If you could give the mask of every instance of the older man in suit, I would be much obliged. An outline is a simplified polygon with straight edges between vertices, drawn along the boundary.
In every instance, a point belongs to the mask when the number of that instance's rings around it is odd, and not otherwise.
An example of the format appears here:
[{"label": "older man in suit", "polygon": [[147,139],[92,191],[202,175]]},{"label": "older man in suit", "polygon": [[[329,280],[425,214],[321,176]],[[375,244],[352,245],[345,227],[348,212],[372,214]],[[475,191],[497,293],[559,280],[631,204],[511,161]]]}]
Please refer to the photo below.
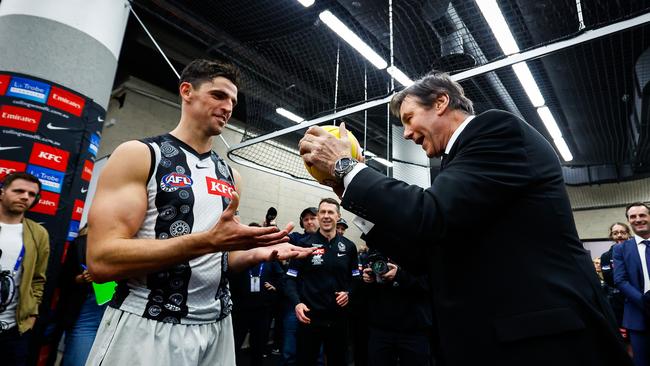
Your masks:
[{"label": "older man in suit", "polygon": [[393,97],[390,107],[404,125],[404,137],[422,146],[429,157],[443,157],[441,171],[427,190],[385,176],[350,158],[350,144],[344,126],[339,129],[343,137],[339,140],[317,127],[311,127],[299,144],[303,159],[322,171],[331,172],[329,177],[345,208],[375,224],[367,234],[369,242],[400,263],[415,263],[428,268],[432,291],[432,301],[441,341],[442,356],[446,365],[627,365],[632,363],[618,338],[612,312],[603,296],[590,258],[578,238],[557,155],[546,139],[518,116],[493,109],[474,117],[472,102],[464,95],[462,87],[445,74],[431,73]]},{"label": "older man in suit", "polygon": [[614,283],[624,295],[626,299],[623,314],[623,326],[628,330],[634,355],[634,363],[638,366],[645,366],[650,365],[650,329],[648,325],[650,310],[650,280],[648,276],[648,265],[650,261],[650,209],[645,203],[635,202],[626,207],[626,216],[635,235],[621,244],[614,246],[613,252],[614,266]]}]

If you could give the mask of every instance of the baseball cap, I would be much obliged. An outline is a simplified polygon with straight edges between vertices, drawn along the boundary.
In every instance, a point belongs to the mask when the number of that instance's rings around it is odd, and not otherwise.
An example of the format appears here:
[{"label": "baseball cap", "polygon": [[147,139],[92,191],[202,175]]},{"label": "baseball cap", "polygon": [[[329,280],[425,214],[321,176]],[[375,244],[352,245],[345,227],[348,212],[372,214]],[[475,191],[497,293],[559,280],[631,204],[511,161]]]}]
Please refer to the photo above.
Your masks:
[{"label": "baseball cap", "polygon": [[301,228],[303,228],[303,227],[302,221],[306,214],[311,214],[315,216],[317,215],[318,211],[316,207],[307,207],[301,212],[300,217],[300,221],[299,223]]},{"label": "baseball cap", "polygon": [[348,225],[345,219],[341,218],[337,221],[337,225],[341,225],[345,227],[347,230],[348,226]]}]

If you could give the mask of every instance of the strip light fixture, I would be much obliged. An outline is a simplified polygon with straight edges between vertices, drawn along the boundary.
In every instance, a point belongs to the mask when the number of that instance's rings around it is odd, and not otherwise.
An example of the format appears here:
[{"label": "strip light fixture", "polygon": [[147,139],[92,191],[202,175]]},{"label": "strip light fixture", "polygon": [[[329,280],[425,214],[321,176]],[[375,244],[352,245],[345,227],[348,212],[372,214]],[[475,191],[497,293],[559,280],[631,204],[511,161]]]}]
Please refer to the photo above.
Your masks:
[{"label": "strip light fixture", "polygon": [[[567,162],[573,160],[573,156],[561,133],[558,125],[549,108],[545,105],[545,101],[525,61],[517,64],[512,65],[512,69],[522,85],[532,104],[536,107],[537,111],[545,126],[551,136],[556,147],[563,159]],[[476,3],[492,31],[499,45],[506,56],[521,52],[519,48],[496,1],[497,0],[476,0]]]},{"label": "strip light fixture", "polygon": [[386,61],[380,56],[369,46],[332,13],[327,10],[320,13],[319,17],[323,22],[346,42],[356,50],[378,69],[383,70],[388,66]]},{"label": "strip light fixture", "polygon": [[305,7],[308,7],[314,4],[315,0],[296,0]]},{"label": "strip light fixture", "polygon": [[305,119],[283,108],[278,108],[277,107],[276,112],[277,113],[292,121],[297,123],[301,123]]},{"label": "strip light fixture", "polygon": [[386,70],[392,77],[402,85],[405,87],[408,87],[414,83],[410,78],[399,69],[395,66],[391,66],[386,69]]}]

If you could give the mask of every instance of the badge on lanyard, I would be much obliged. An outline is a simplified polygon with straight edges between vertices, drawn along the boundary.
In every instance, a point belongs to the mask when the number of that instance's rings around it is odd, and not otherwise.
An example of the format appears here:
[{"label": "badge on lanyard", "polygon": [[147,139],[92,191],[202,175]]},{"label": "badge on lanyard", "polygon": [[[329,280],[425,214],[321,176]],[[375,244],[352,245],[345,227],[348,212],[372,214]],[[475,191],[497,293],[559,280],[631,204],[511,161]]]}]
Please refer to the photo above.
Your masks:
[{"label": "badge on lanyard", "polygon": [[260,292],[260,277],[258,276],[251,277],[250,287],[251,285],[250,291],[253,292]]},{"label": "badge on lanyard", "polygon": [[263,270],[264,264],[264,262],[261,262],[259,268],[257,275],[253,275],[252,270],[249,270],[250,284],[250,291],[253,292],[260,292],[261,290],[260,284],[261,282],[261,275]]}]

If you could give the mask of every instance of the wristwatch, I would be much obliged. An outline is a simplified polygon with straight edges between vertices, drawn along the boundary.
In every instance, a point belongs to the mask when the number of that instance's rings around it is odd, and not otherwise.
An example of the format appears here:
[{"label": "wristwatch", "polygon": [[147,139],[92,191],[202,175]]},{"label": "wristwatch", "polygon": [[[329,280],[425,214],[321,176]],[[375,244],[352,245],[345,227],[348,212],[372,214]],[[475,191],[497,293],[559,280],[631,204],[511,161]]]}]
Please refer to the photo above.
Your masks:
[{"label": "wristwatch", "polygon": [[358,161],[350,157],[344,157],[339,159],[335,162],[334,169],[334,175],[338,180],[342,180],[354,167],[358,162]]}]

